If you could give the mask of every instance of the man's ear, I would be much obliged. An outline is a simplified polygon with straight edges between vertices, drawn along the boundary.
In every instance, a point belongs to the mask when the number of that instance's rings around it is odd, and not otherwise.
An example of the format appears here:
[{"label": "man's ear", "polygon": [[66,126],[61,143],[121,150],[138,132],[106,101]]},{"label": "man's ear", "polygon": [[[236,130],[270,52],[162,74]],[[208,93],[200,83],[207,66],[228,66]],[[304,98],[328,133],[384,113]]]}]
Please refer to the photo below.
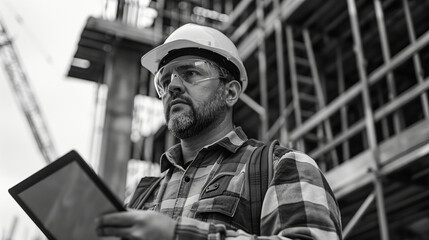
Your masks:
[{"label": "man's ear", "polygon": [[241,86],[240,82],[236,80],[232,80],[225,85],[226,89],[226,102],[228,106],[232,108],[238,100],[241,94]]}]

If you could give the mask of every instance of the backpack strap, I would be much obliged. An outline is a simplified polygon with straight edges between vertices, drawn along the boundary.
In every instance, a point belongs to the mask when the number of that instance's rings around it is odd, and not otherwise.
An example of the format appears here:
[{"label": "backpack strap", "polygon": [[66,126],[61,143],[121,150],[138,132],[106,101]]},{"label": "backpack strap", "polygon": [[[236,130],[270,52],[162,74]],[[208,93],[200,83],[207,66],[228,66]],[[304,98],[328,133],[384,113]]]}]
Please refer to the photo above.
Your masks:
[{"label": "backpack strap", "polygon": [[266,158],[263,156],[267,156],[267,160],[263,159],[261,160],[266,161],[268,162],[268,185],[273,178],[273,157],[274,149],[276,145],[280,145],[279,141],[277,139],[272,141],[268,149],[268,154],[266,155],[262,155],[263,158]]},{"label": "backpack strap", "polygon": [[250,201],[252,230],[252,234],[260,235],[260,225],[261,213],[263,201],[271,180],[273,177],[273,154],[274,146],[279,143],[276,139],[269,144],[265,144],[257,148],[253,153],[251,157],[250,161],[248,165],[248,171],[249,173],[248,178]]}]

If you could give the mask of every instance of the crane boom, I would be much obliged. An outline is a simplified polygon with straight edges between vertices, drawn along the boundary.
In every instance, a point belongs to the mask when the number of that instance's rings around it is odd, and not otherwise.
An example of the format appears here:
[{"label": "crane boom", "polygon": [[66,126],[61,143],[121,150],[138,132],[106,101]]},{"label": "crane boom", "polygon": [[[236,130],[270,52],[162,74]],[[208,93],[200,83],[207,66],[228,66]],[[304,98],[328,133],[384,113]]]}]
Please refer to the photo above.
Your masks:
[{"label": "crane boom", "polygon": [[49,163],[56,159],[57,155],[50,136],[39,106],[29,82],[24,71],[23,70],[15,50],[11,39],[8,35],[3,23],[0,18],[0,57],[2,60],[5,69],[21,107],[29,124],[38,146],[46,162]]}]

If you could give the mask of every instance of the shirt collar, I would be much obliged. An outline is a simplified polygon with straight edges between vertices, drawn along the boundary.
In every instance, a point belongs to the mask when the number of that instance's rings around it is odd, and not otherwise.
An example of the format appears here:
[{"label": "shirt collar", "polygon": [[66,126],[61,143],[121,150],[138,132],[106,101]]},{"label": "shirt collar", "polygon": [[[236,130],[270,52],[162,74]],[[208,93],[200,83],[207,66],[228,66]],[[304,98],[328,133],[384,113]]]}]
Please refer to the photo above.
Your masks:
[{"label": "shirt collar", "polygon": [[[205,148],[211,148],[217,146],[223,147],[225,149],[233,153],[235,153],[248,139],[241,127],[237,127],[234,129],[219,140],[211,144],[204,147]],[[161,156],[160,161],[161,172],[168,170],[172,166],[184,171],[185,170],[181,167],[182,155],[181,146],[180,143],[175,145],[170,148]]]}]

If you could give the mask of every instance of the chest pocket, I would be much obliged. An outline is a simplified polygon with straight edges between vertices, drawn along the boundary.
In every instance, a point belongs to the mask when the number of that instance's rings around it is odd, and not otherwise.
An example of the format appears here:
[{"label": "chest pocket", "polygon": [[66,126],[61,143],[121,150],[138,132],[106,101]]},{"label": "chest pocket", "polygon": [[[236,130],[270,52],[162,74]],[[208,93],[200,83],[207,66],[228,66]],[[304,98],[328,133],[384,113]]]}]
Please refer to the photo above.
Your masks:
[{"label": "chest pocket", "polygon": [[[218,213],[222,214],[231,218],[235,215],[236,210],[239,203],[244,182],[244,171],[238,174],[230,172],[225,172],[217,175],[209,182],[203,190],[200,197],[196,211],[197,214],[208,213]],[[213,218],[216,215],[212,215]]]},{"label": "chest pocket", "polygon": [[197,215],[200,215],[206,213],[219,213],[225,215],[229,217],[233,217],[235,214],[239,201],[239,197],[220,195],[222,196],[218,196],[210,198],[203,199],[198,202],[198,206],[196,211]]}]

